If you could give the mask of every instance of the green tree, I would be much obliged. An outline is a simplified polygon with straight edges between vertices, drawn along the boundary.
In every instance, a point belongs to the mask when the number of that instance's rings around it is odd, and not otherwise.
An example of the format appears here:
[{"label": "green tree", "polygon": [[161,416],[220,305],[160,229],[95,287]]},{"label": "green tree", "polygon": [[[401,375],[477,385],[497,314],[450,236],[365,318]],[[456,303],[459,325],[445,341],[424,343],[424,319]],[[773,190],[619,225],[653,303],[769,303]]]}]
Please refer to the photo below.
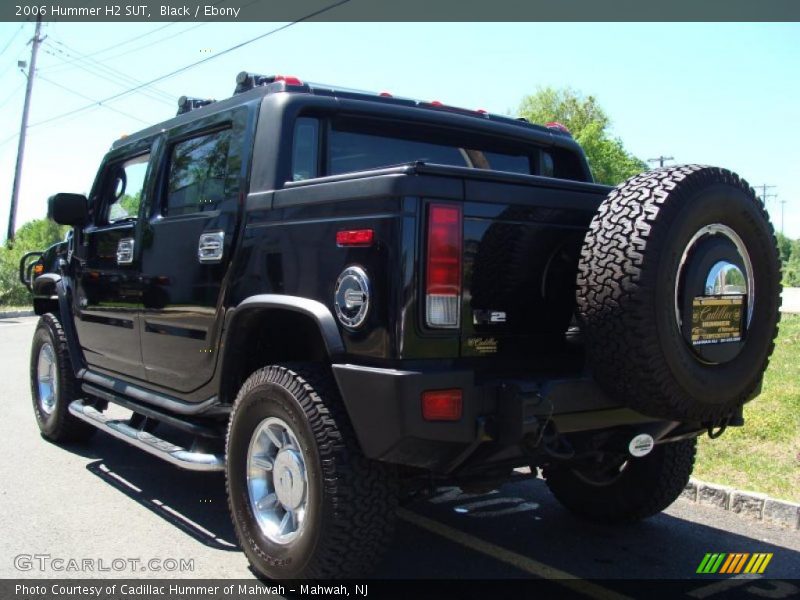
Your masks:
[{"label": "green tree", "polygon": [[63,240],[68,228],[57,224],[48,219],[36,219],[25,224],[16,232],[14,242],[0,247],[0,305],[23,305],[30,302],[30,292],[18,281],[18,273],[19,261],[22,255],[30,251],[44,250],[56,242]]},{"label": "green tree", "polygon": [[789,238],[780,232],[776,232],[777,244],[779,252],[780,259],[782,263],[788,262],[792,254],[793,240]]},{"label": "green tree", "polygon": [[647,169],[646,163],[628,152],[620,139],[612,136],[610,128],[611,124],[610,118],[593,96],[586,96],[570,88],[557,89],[550,87],[538,88],[535,94],[523,97],[518,113],[532,122],[542,124],[554,121],[561,123],[569,129],[575,139],[583,148],[596,181],[604,184],[615,185]]}]

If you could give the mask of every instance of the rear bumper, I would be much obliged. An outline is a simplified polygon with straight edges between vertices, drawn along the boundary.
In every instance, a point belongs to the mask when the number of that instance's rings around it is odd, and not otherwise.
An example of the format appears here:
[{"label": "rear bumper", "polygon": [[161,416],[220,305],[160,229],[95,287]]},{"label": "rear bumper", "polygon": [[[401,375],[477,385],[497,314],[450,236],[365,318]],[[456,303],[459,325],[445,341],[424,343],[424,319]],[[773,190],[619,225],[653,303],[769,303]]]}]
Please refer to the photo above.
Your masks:
[{"label": "rear bumper", "polygon": [[[542,380],[498,379],[477,382],[472,370],[396,370],[335,363],[333,371],[363,452],[370,458],[447,473],[455,469],[482,443],[493,443],[503,447],[518,445],[526,434],[533,431],[544,421],[550,419],[561,433],[599,429],[653,420],[616,405],[588,378]],[[463,391],[463,412],[460,420],[449,422],[431,422],[423,419],[421,405],[422,391],[457,388]]]}]

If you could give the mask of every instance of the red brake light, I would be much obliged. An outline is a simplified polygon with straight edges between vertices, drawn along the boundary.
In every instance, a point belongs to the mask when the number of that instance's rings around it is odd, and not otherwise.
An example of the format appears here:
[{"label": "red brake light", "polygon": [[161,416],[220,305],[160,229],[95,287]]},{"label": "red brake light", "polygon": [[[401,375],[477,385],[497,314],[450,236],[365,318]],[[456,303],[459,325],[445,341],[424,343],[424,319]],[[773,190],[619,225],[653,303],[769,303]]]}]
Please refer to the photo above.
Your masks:
[{"label": "red brake light", "polygon": [[336,235],[336,241],[337,245],[342,247],[363,246],[369,246],[373,244],[374,238],[374,231],[371,229],[362,229],[360,230],[346,230],[338,231]]},{"label": "red brake light", "polygon": [[274,81],[284,81],[287,85],[298,86],[302,86],[303,82],[299,78],[292,76],[277,75],[274,77]]},{"label": "red brake light", "polygon": [[460,206],[452,205],[432,204],[429,209],[427,247],[426,282],[426,322],[430,327],[445,328],[457,328],[459,324],[461,294],[462,246],[462,214]]},{"label": "red brake light", "polygon": [[430,390],[422,392],[422,411],[424,419],[430,421],[452,421],[459,420],[462,415],[462,389],[448,389],[446,390]]},{"label": "red brake light", "polygon": [[378,95],[381,97],[389,97],[389,98],[393,97],[391,93],[387,91],[383,91]]},{"label": "red brake light", "polygon": [[437,100],[434,100],[429,103],[433,106],[443,106],[443,104],[441,101]]},{"label": "red brake light", "polygon": [[484,115],[488,114],[488,111],[485,109],[480,108],[475,111],[478,113]]}]

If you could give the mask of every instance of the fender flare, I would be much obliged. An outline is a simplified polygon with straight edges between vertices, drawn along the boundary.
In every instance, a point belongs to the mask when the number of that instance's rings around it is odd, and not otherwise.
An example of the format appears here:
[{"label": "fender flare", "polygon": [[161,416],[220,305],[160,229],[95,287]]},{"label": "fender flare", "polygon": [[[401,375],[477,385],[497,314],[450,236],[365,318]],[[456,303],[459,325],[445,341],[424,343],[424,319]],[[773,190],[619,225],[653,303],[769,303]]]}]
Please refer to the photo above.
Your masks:
[{"label": "fender flare", "polygon": [[256,309],[277,309],[288,310],[306,315],[316,322],[325,345],[327,353],[331,360],[345,353],[345,348],[340,332],[333,314],[325,305],[318,301],[302,297],[277,294],[257,294],[249,297],[242,301],[233,309],[231,317],[226,329],[226,341],[230,332],[234,330],[238,318],[246,312]]},{"label": "fender flare", "polygon": [[80,343],[78,341],[77,332],[75,328],[73,316],[70,305],[70,289],[68,284],[69,278],[65,277],[59,277],[55,283],[55,291],[58,297],[59,313],[59,318],[66,337],[70,360],[76,378],[80,380],[86,370],[86,363]]}]

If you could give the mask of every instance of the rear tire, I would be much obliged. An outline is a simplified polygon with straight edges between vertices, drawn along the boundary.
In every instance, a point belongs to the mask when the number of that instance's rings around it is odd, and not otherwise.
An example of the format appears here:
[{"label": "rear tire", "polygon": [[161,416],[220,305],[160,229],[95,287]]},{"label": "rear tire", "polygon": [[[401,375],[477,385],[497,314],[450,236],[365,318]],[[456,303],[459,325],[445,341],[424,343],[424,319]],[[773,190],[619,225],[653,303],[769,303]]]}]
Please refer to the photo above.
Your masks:
[{"label": "rear tire", "polygon": [[675,501],[685,488],[692,473],[696,451],[696,438],[656,446],[648,456],[640,458],[629,457],[622,471],[612,478],[606,473],[603,480],[598,475],[598,471],[578,470],[561,467],[545,469],[544,473],[548,487],[559,502],[573,513],[585,518],[602,522],[627,522],[640,520],[661,512]]},{"label": "rear tire", "polygon": [[300,578],[340,578],[355,577],[368,573],[392,537],[398,494],[394,473],[385,465],[366,459],[361,453],[329,369],[315,365],[273,365],[258,370],[249,377],[240,390],[233,408],[226,442],[226,479],[229,505],[238,540],[253,568],[262,576],[273,579]]},{"label": "rear tire", "polygon": [[34,334],[32,346],[30,368],[30,379],[34,412],[42,437],[58,443],[87,441],[96,433],[95,428],[71,415],[68,410],[69,404],[80,397],[79,382],[75,379],[70,359],[65,335],[59,319],[53,313],[47,313],[41,317]]}]

